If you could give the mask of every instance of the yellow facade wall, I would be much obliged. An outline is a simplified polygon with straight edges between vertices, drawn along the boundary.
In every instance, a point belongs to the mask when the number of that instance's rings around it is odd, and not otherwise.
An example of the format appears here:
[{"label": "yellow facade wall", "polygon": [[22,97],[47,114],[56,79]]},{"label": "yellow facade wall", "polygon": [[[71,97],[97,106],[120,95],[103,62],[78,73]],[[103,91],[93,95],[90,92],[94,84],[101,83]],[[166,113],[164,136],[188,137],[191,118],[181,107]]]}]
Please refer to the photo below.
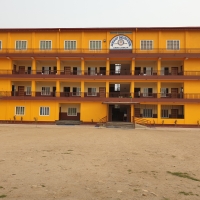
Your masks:
[{"label": "yellow facade wall", "polygon": [[100,103],[102,102],[85,102],[81,103],[81,121],[86,122],[99,122],[100,119],[106,116],[107,116],[107,105],[105,104]]},{"label": "yellow facade wall", "polygon": [[[47,101],[27,101],[23,100],[19,101],[5,101],[1,100],[0,103],[0,111],[1,109],[0,116],[0,120],[6,120],[11,121],[9,120],[14,120],[14,116],[16,117],[16,121],[21,121],[21,116],[23,119],[23,121],[34,121],[34,117],[35,118],[39,121],[53,121],[58,120],[59,116],[59,105],[57,102],[51,101],[53,102]],[[40,116],[39,110],[41,106],[48,107],[50,107],[50,115],[48,116]],[[15,111],[15,107],[17,106],[21,106],[25,107],[25,115],[16,115]]]}]

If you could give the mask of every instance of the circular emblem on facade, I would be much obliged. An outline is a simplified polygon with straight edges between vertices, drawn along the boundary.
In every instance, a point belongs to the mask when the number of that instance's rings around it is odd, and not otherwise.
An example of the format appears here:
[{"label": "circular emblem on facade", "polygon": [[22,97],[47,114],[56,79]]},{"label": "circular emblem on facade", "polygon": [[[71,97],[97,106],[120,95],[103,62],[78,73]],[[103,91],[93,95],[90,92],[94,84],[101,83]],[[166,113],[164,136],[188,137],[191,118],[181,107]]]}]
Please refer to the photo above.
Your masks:
[{"label": "circular emblem on facade", "polygon": [[118,41],[118,45],[122,46],[124,44],[124,40],[123,39],[119,39]]}]

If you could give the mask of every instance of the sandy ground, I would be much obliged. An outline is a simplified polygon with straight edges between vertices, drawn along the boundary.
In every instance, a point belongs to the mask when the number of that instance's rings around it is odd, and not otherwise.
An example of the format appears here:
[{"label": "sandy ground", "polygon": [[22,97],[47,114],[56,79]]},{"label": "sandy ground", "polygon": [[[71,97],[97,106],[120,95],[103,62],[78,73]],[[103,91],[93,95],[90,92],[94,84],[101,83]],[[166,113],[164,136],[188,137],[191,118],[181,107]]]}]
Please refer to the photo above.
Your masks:
[{"label": "sandy ground", "polygon": [[200,181],[183,178],[167,173],[167,171],[174,172],[188,173],[192,177],[200,180],[200,129],[195,129],[151,128],[130,130],[122,129],[116,129],[96,128],[92,126],[65,126],[41,125],[37,127],[34,125],[0,125],[0,197],[7,196],[2,199],[33,200],[38,200],[42,199],[49,200],[53,199],[68,200],[138,200],[142,199],[151,200],[200,200]]}]

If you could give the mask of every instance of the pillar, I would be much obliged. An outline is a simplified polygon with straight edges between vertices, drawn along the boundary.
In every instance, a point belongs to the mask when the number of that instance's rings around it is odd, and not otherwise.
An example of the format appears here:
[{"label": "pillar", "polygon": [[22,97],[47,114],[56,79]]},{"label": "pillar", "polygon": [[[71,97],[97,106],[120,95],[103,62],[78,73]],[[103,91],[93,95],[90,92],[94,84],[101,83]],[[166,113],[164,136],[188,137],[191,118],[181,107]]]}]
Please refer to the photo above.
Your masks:
[{"label": "pillar", "polygon": [[32,60],[32,72],[30,73],[35,74],[36,74],[36,61],[33,57]]},{"label": "pillar", "polygon": [[35,97],[36,89],[36,85],[35,80],[32,80],[31,84],[31,88],[32,96]]},{"label": "pillar", "polygon": [[56,97],[60,97],[60,81],[58,79],[56,82]]},{"label": "pillar", "polygon": [[158,124],[161,118],[161,104],[157,104],[157,116],[158,122],[157,122]]},{"label": "pillar", "polygon": [[110,97],[109,96],[109,81],[106,81],[106,98]]},{"label": "pillar", "polygon": [[133,124],[134,120],[134,104],[131,104],[131,121]]},{"label": "pillar", "polygon": [[110,62],[109,58],[107,58],[106,63],[106,75],[109,75],[110,73]]},{"label": "pillar", "polygon": [[132,80],[130,87],[130,91],[131,95],[130,95],[133,99],[134,97],[134,86],[135,88],[134,83]]},{"label": "pillar", "polygon": [[159,80],[157,83],[157,98],[160,98],[161,96],[161,82]]},{"label": "pillar", "polygon": [[157,61],[157,75],[161,75],[161,59],[160,57]]},{"label": "pillar", "polygon": [[85,89],[84,85],[84,81],[81,81],[81,97],[84,97],[84,93]]},{"label": "pillar", "polygon": [[134,75],[135,67],[135,58],[132,58],[131,67],[131,75]]},{"label": "pillar", "polygon": [[81,74],[84,75],[85,73],[85,62],[83,58],[81,58]]},{"label": "pillar", "polygon": [[57,59],[57,65],[56,63],[57,67],[57,74],[60,74],[61,67],[60,60],[59,58],[55,58]]}]

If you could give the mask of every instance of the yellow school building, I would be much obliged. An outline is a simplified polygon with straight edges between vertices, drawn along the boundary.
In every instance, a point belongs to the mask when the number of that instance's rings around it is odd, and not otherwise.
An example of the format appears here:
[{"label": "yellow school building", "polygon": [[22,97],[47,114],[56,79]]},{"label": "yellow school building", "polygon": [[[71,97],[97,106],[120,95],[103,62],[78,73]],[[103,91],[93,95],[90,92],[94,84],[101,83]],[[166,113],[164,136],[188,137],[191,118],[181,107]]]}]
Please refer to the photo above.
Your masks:
[{"label": "yellow school building", "polygon": [[35,121],[42,122],[54,122],[58,120],[75,120],[85,123],[98,122],[102,120],[109,121],[122,121],[133,122],[135,118],[145,119],[155,124],[165,124],[198,125],[200,118],[200,27],[188,27],[134,28],[69,28],[29,29],[0,29],[0,122],[19,121],[26,123]]}]

